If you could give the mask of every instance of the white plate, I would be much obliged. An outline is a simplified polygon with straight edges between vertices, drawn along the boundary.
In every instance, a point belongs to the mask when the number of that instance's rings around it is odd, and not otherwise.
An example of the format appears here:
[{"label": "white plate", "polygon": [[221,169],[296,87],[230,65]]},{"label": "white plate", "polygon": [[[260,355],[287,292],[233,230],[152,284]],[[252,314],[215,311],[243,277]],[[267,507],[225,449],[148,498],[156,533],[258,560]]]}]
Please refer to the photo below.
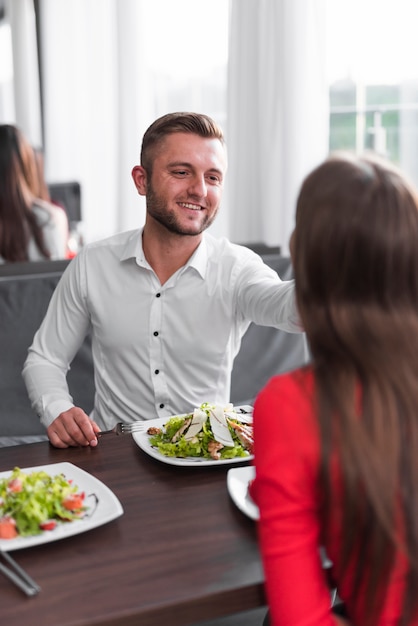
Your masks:
[{"label": "white plate", "polygon": [[[188,457],[184,458],[174,457],[169,457],[164,455],[151,445],[149,439],[150,437],[146,431],[150,426],[162,427],[173,416],[146,420],[146,429],[142,432],[133,432],[132,435],[137,445],[145,452],[152,457],[160,461],[171,465],[192,467],[193,466],[217,466],[227,464],[233,464],[242,463],[253,459],[253,455],[249,455],[245,457],[238,457],[231,459],[223,459],[215,460],[197,457]],[[245,409],[252,409],[252,407],[242,407]],[[183,415],[179,415],[176,417],[183,417]],[[236,411],[240,407],[235,407]]]},{"label": "white plate", "polygon": [[255,469],[252,465],[247,467],[233,468],[227,471],[227,488],[230,496],[238,509],[253,520],[257,521],[259,518],[259,509],[250,496],[248,492],[248,486],[251,480],[253,480],[255,476]]},{"label": "white plate", "polygon": [[[231,468],[227,473],[227,486],[228,492],[232,500],[239,510],[251,519],[255,521],[259,521],[259,509],[248,493],[249,482],[255,478],[255,469],[253,465],[247,467]],[[319,547],[320,555],[323,567],[328,568],[332,567],[332,563],[328,558],[324,547]]]},{"label": "white plate", "polygon": [[[34,471],[44,471],[53,476],[62,473],[78,487],[79,491],[86,493],[85,504],[88,508],[87,516],[82,519],[58,525],[54,530],[44,531],[38,535],[27,537],[18,537],[14,539],[0,539],[0,548],[5,551],[21,549],[58,540],[84,532],[107,523],[122,515],[123,509],[115,494],[103,483],[87,472],[69,462],[64,462],[48,465],[25,468],[20,469],[27,474]],[[0,472],[0,478],[4,478],[10,475],[12,471]],[[95,497],[88,498],[89,494],[94,494],[97,499],[97,506]]]}]

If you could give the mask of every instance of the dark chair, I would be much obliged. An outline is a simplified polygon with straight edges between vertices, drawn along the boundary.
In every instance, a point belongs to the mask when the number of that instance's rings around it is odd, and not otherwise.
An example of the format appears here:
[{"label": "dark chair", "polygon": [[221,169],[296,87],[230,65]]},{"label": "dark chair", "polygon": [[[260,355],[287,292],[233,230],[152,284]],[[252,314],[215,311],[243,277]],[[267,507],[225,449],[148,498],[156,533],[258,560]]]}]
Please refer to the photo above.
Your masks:
[{"label": "dark chair", "polygon": [[[45,314],[52,294],[63,272],[70,261],[47,261],[36,263],[20,263],[0,265],[0,446],[24,443],[46,438],[46,433],[31,407],[21,373],[28,349]],[[258,392],[271,376],[299,366],[309,359],[304,335],[288,333],[274,329],[251,324],[244,337],[240,351],[235,360],[232,374],[231,401],[235,404],[247,404],[253,401]],[[87,337],[72,364],[67,378],[74,403],[90,413],[94,403],[94,376],[90,337]],[[274,254],[264,256],[265,261],[278,272],[282,279],[291,278],[292,274],[290,259]]]},{"label": "dark chair", "polygon": [[48,275],[61,275],[70,261],[66,258],[61,260],[54,260],[18,262],[0,264],[0,281],[4,279],[9,280],[13,277],[17,279],[21,278],[25,279],[29,276],[39,275],[44,277]]},{"label": "dark chair", "polygon": [[82,220],[81,189],[80,183],[74,181],[69,182],[55,183],[49,183],[48,187],[50,195],[52,201],[62,206],[66,211],[70,227]]},{"label": "dark chair", "polygon": [[239,244],[249,248],[258,254],[263,256],[266,255],[276,255],[276,256],[281,254],[281,246],[271,246],[262,242],[250,242],[246,243]]},{"label": "dark chair", "polygon": [[[45,429],[40,423],[30,404],[21,374],[28,348],[31,344],[35,333],[40,325],[48,307],[49,301],[63,271],[70,261],[49,261],[37,263],[20,263],[0,265],[0,446],[31,442],[47,438]],[[87,412],[93,408],[94,388],[94,380],[90,338],[87,336],[68,373],[68,379],[70,390],[76,404],[83,407]]]}]

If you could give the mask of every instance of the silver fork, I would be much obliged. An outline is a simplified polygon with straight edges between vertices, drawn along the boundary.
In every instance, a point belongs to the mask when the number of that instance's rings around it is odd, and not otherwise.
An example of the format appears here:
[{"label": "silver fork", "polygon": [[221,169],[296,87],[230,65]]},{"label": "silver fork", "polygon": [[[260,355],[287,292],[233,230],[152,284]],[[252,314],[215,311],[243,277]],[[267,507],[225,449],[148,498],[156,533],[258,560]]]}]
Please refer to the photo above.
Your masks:
[{"label": "silver fork", "polygon": [[104,431],[100,431],[97,435],[99,438],[103,435],[112,434],[121,435],[130,434],[134,432],[142,432],[146,430],[147,426],[147,421],[138,421],[131,423],[127,424],[119,422],[112,429]]},{"label": "silver fork", "polygon": [[7,563],[11,567],[9,567],[0,562],[0,571],[4,574],[22,590],[26,595],[31,596],[38,594],[41,590],[40,586],[32,579],[26,571],[21,568],[13,558],[7,552],[0,549],[0,555]]}]

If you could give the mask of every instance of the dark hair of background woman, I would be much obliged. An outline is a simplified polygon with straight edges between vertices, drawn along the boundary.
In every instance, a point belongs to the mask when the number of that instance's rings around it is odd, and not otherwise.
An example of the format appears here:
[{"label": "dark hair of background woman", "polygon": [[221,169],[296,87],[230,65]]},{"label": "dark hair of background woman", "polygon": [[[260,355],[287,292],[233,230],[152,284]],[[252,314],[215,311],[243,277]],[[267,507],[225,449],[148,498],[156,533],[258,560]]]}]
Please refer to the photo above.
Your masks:
[{"label": "dark hair of background woman", "polygon": [[0,254],[6,262],[28,261],[28,243],[32,236],[39,250],[45,258],[50,258],[50,254],[45,245],[42,230],[38,224],[31,207],[36,195],[35,191],[39,186],[37,166],[34,150],[26,140],[19,129],[11,125],[0,125]]}]

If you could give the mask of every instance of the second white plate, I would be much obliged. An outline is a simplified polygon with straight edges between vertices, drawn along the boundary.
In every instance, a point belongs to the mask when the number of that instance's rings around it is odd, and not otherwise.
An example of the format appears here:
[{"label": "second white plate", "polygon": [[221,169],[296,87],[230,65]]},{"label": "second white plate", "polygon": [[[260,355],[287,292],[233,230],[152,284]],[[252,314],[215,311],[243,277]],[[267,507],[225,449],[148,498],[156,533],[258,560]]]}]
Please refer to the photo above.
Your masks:
[{"label": "second white plate", "polygon": [[[26,537],[18,537],[14,539],[0,539],[0,548],[6,551],[21,549],[58,540],[87,531],[111,521],[123,514],[123,508],[114,493],[103,483],[92,475],[69,462],[64,462],[41,466],[21,468],[23,472],[28,473],[42,470],[53,476],[63,473],[68,480],[72,480],[77,487],[87,495],[85,503],[88,508],[86,517],[67,523],[60,524],[53,530],[42,532],[38,535]],[[0,472],[0,478],[8,477],[12,471]],[[90,494],[95,496],[89,498]]]},{"label": "second white plate", "polygon": [[259,519],[259,509],[248,493],[248,488],[250,481],[254,479],[255,475],[255,469],[252,465],[247,467],[233,468],[227,471],[227,488],[230,496],[238,509],[250,518],[256,521]]}]

